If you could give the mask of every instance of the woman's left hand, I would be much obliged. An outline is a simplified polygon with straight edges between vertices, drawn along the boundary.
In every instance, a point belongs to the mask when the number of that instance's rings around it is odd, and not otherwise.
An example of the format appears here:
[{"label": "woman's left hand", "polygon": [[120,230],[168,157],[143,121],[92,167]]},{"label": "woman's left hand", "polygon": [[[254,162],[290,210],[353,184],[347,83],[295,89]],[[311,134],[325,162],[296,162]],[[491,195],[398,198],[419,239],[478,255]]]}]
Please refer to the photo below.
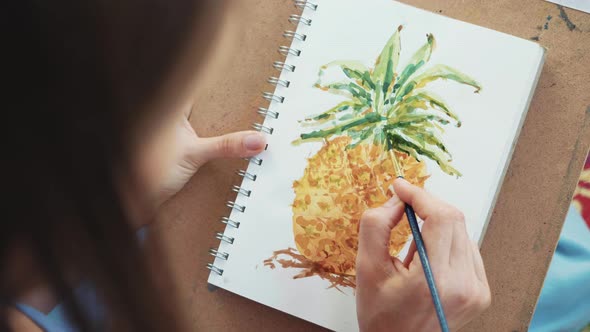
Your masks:
[{"label": "woman's left hand", "polygon": [[174,165],[167,173],[163,182],[159,187],[156,197],[156,206],[158,207],[179,192],[198,170],[202,165],[213,159],[226,158],[250,157],[261,153],[265,147],[266,143],[265,137],[261,133],[254,131],[245,131],[232,133],[220,136],[207,138],[199,137],[191,125],[186,114],[178,125],[177,130],[177,140],[175,144],[179,145],[180,154],[177,161]]}]

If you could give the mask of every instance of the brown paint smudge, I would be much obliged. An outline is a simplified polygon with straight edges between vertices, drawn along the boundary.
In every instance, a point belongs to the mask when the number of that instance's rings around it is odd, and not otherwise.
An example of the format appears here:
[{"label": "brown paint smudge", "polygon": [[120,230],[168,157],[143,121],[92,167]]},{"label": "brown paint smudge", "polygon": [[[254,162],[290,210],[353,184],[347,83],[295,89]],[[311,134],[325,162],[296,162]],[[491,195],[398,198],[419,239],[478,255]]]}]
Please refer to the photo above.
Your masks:
[{"label": "brown paint smudge", "polygon": [[341,287],[356,289],[355,277],[353,276],[333,273],[324,269],[321,264],[312,261],[308,259],[303,255],[299,254],[297,250],[293,248],[291,248],[274,251],[272,256],[264,261],[264,265],[269,267],[272,269],[276,268],[275,263],[279,263],[282,268],[297,268],[302,270],[292,278],[294,279],[298,279],[316,276],[328,281],[331,285],[327,289],[334,288],[343,293]]}]

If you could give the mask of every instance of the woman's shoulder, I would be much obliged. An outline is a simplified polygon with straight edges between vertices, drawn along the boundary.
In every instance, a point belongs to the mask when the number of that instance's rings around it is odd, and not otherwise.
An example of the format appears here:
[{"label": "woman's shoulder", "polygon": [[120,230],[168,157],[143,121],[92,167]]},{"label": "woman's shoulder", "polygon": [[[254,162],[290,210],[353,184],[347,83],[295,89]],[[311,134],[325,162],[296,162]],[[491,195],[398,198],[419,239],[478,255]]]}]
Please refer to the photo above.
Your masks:
[{"label": "woman's shoulder", "polygon": [[14,307],[2,306],[0,309],[6,319],[8,326],[12,331],[19,332],[41,332],[43,331],[31,318],[21,311]]}]

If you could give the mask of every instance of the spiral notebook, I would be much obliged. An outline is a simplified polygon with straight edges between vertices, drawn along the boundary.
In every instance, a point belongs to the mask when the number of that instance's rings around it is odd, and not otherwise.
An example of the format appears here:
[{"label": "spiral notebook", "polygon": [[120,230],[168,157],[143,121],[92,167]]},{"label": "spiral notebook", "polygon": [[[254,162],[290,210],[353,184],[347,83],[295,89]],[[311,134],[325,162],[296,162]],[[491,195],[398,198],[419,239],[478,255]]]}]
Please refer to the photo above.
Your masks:
[{"label": "spiral notebook", "polygon": [[[543,65],[545,50],[536,43],[448,18],[389,0],[318,0],[294,2],[303,12],[288,18],[295,28],[283,34],[293,42],[278,49],[287,59],[273,64],[278,74],[267,81],[277,88],[262,95],[270,102],[257,110],[262,120],[253,127],[268,135],[268,149],[250,161],[248,168],[238,172],[244,178],[240,186],[234,186],[235,200],[227,203],[230,214],[221,220],[226,229],[216,235],[221,244],[209,252],[216,258],[208,267],[211,271],[208,282],[253,300],[333,330],[357,331],[355,303],[355,265],[359,219],[366,209],[381,205],[391,196],[396,164],[403,169],[406,178],[456,206],[465,213],[469,233],[473,240],[481,242]],[[411,240],[410,230],[405,219],[391,232],[390,255],[403,257]],[[394,159],[387,152],[390,148],[394,151]]]}]

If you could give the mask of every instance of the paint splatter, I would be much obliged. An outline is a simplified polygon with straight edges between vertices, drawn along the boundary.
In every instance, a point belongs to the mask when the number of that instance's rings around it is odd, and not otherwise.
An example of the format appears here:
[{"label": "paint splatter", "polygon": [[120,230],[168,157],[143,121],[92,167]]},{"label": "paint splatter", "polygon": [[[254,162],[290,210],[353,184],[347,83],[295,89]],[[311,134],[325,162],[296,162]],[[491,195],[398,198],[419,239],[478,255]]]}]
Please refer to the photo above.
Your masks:
[{"label": "paint splatter", "polygon": [[541,35],[542,35],[544,31],[542,30],[548,30],[549,28],[549,24],[551,20],[553,17],[550,15],[548,15],[544,24],[536,27],[540,32],[540,34],[536,36],[530,37],[531,40],[536,41],[540,41]]},{"label": "paint splatter", "polygon": [[549,22],[551,21],[552,17],[551,15],[548,15],[546,19],[546,21],[544,25],[544,29],[547,30],[548,30],[549,26]]},{"label": "paint splatter", "polygon": [[572,22],[571,21],[568,16],[564,9],[564,7],[560,5],[557,5],[557,6],[559,10],[560,11],[559,16],[566,24],[569,30],[572,31],[576,29],[576,25]]}]

